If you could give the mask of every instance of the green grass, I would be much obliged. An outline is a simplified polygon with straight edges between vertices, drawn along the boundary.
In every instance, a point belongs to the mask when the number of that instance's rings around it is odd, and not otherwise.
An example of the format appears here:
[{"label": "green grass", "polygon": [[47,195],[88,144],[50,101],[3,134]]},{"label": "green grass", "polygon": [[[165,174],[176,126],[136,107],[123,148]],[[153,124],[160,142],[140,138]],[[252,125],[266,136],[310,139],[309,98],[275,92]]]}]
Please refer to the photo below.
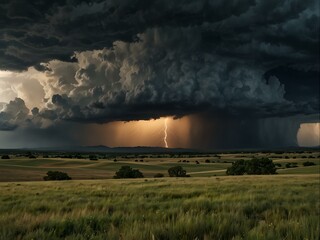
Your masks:
[{"label": "green grass", "polygon": [[[250,159],[254,157],[267,157],[274,156],[273,161],[282,165],[282,168],[284,168],[286,163],[292,163],[294,162],[298,164],[298,168],[286,169],[278,169],[278,174],[307,174],[320,173],[317,169],[320,165],[319,152],[304,152],[302,153],[285,153],[281,154],[271,153],[229,153],[219,154],[219,157],[214,155],[200,154],[196,157],[184,156],[176,158],[164,157],[160,157],[153,155],[148,156],[141,161],[142,157],[130,158],[121,155],[116,157],[117,161],[114,162],[115,157],[107,159],[100,159],[97,161],[91,161],[87,159],[49,158],[44,158],[40,157],[36,159],[31,159],[24,157],[16,157],[12,155],[10,160],[0,159],[0,182],[11,181],[34,181],[41,180],[45,176],[47,171],[53,170],[66,172],[74,179],[80,180],[83,179],[102,179],[111,178],[121,166],[126,165],[139,169],[147,177],[152,177],[157,173],[161,173],[167,176],[167,171],[170,167],[180,165],[193,177],[205,177],[226,175],[225,170],[232,165],[230,162],[242,159]],[[311,167],[303,167],[303,163],[307,161],[313,162],[318,166]],[[212,163],[204,163],[209,159]],[[184,160],[190,161],[189,163],[181,162]],[[197,160],[201,164],[196,164]],[[314,158],[309,158],[311,156]]]},{"label": "green grass", "polygon": [[3,165],[8,166],[12,165],[23,166],[37,167],[46,164],[58,163],[62,161],[58,160],[48,159],[35,159],[31,160],[27,159],[11,159],[9,160],[0,160],[0,165],[3,166]]},{"label": "green grass", "polygon": [[319,239],[319,197],[319,175],[286,175],[223,177],[145,179],[131,180],[90,180],[84,181],[0,183],[0,239],[42,239],[128,239],[132,240],[155,239],[252,239],[305,239],[314,240]]},{"label": "green grass", "polygon": [[320,166],[318,165],[316,165],[314,166],[301,167],[293,168],[279,169],[277,172],[280,174],[320,174]]}]

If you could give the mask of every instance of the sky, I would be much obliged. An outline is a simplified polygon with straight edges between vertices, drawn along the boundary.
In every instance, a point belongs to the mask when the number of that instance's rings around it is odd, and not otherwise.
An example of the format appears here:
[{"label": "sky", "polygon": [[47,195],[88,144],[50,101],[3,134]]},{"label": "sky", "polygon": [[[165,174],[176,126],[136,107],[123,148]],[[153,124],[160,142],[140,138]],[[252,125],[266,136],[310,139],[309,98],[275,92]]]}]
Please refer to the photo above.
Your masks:
[{"label": "sky", "polygon": [[207,150],[253,148],[276,148],[298,146],[319,146],[319,2],[315,0],[176,0],[129,0],[62,0],[52,1],[2,0],[0,4],[0,148],[38,147],[88,145],[129,146],[162,146],[192,148]]}]

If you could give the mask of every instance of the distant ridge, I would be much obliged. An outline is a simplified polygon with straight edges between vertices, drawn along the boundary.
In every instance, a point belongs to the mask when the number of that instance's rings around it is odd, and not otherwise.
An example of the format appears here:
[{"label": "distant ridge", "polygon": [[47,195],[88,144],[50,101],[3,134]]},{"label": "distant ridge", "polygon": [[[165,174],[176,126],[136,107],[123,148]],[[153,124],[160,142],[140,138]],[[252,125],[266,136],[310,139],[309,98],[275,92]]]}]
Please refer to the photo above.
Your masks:
[{"label": "distant ridge", "polygon": [[94,146],[72,146],[50,147],[21,148],[1,149],[0,147],[0,152],[28,151],[51,152],[72,152],[95,153],[156,153],[154,154],[161,153],[221,153],[258,152],[286,152],[309,151],[320,151],[320,146],[312,147],[289,147],[257,149],[249,149],[251,148],[243,149],[219,149],[205,150],[182,148],[175,148],[153,147],[144,146],[128,147],[110,147],[103,145],[96,145]]},{"label": "distant ridge", "polygon": [[193,149],[179,148],[175,148],[153,147],[142,146],[130,147],[110,147],[103,145],[98,145],[96,146],[75,146],[59,147],[55,147],[33,148],[28,148],[20,149],[18,150],[35,151],[53,151],[74,152],[85,152],[116,153],[164,153],[169,152],[167,153],[176,152],[200,152],[198,151]]}]

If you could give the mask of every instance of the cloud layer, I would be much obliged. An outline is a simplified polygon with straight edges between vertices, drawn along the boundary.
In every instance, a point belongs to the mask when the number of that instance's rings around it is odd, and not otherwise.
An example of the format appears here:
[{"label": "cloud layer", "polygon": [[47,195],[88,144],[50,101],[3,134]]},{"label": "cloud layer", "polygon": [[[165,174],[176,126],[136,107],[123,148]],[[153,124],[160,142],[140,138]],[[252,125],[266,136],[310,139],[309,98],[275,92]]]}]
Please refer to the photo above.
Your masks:
[{"label": "cloud layer", "polygon": [[[298,67],[316,68],[318,41],[319,19],[319,3],[315,0],[286,0],[280,2],[276,0],[247,0],[243,1],[221,0],[193,0],[175,1],[168,0],[144,1],[140,0],[82,1],[65,0],[55,1],[36,1],[32,2],[25,0],[7,0],[0,3],[0,33],[1,37],[0,60],[0,69],[21,70],[31,66],[38,66],[42,62],[46,62],[53,59],[70,60],[74,51],[82,51],[112,47],[115,41],[123,41],[128,42],[139,41],[137,34],[142,33],[151,28],[173,28],[177,29],[193,27],[198,27],[204,42],[202,50],[225,56],[227,55],[268,65],[287,64]],[[193,43],[194,34],[188,37]]]},{"label": "cloud layer", "polygon": [[[158,1],[127,0],[93,1],[27,1],[10,0],[0,2],[0,69],[21,72],[0,79],[0,113],[0,130],[13,130],[20,126],[35,128],[45,128],[68,121],[87,123],[100,123],[148,119],[169,116],[180,117],[191,114],[205,114],[200,116],[215,116],[217,126],[236,118],[241,122],[251,118],[258,130],[264,128],[263,119],[315,114],[319,112],[319,92],[314,90],[319,86],[319,2],[314,0],[274,0],[216,1],[212,0]],[[230,129],[241,129],[234,123],[229,123]]]}]

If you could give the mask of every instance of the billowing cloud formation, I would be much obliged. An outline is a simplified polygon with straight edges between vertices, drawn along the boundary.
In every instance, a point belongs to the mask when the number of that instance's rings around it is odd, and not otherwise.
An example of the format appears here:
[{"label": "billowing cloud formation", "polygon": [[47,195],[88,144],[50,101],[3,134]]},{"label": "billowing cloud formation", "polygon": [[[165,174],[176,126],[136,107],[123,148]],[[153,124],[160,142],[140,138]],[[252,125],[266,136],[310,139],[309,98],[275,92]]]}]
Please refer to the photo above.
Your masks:
[{"label": "billowing cloud formation", "polygon": [[95,122],[105,122],[117,120],[128,120],[156,118],[162,115],[174,115],[179,116],[200,111],[214,111],[233,115],[248,114],[263,116],[278,114],[286,108],[285,114],[295,110],[290,102],[284,99],[285,88],[276,77],[270,77],[267,82],[263,77],[263,70],[256,66],[250,66],[234,59],[217,57],[213,54],[200,52],[202,41],[201,37],[192,41],[184,40],[193,35],[197,36],[197,29],[191,28],[178,31],[174,29],[157,30],[149,30],[144,34],[139,35],[141,41],[135,43],[115,42],[113,49],[106,49],[76,53],[77,63],[69,63],[54,61],[46,65],[46,75],[50,79],[42,83],[48,100],[45,110],[66,120],[79,120]]},{"label": "billowing cloud formation", "polygon": [[9,103],[2,106],[2,110],[0,113],[0,130],[13,130],[19,125],[23,125],[27,119],[28,118],[29,110],[25,105],[24,101],[20,98],[16,98],[14,101],[10,101]]}]

